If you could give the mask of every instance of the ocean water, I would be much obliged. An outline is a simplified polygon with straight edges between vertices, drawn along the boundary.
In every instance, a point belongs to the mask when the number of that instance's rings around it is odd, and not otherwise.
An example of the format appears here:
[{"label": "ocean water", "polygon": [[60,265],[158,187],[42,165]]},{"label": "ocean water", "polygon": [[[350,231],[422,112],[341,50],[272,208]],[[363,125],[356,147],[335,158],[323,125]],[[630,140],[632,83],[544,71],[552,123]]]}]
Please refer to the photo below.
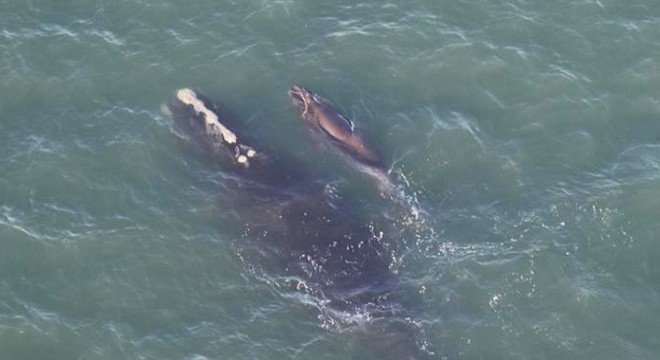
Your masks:
[{"label": "ocean water", "polygon": [[143,0],[2,0],[0,6],[0,359],[369,359],[371,344],[355,331],[369,322],[368,314],[332,311],[311,293],[289,288],[259,239],[241,235],[245,224],[231,206],[242,195],[232,192],[221,169],[184,145],[162,107],[182,87],[191,87],[225,105],[255,138],[272,148],[290,151],[308,164],[328,170],[339,196],[352,199],[372,219],[389,219],[391,204],[376,196],[365,178],[312,144],[285,91],[293,84],[305,85],[331,100],[362,129],[386,158],[394,182],[408,206],[420,215],[396,221],[391,268],[400,280],[420,347],[433,359],[660,359],[660,14],[660,4],[651,0],[374,1],[262,0],[221,1]]}]

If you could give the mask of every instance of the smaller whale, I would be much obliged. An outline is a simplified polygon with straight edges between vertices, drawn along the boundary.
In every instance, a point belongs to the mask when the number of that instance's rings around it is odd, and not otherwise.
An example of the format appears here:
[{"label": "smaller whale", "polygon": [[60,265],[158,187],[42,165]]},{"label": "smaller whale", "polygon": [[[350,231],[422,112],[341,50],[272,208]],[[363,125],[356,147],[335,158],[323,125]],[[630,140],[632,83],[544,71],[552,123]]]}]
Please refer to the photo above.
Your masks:
[{"label": "smaller whale", "polygon": [[295,85],[290,88],[288,92],[292,99],[295,108],[299,111],[302,118],[311,128],[325,135],[335,145],[358,162],[371,168],[384,171],[384,165],[381,156],[367,141],[357,130],[352,122],[345,117],[333,106],[328,102],[302,86]]}]

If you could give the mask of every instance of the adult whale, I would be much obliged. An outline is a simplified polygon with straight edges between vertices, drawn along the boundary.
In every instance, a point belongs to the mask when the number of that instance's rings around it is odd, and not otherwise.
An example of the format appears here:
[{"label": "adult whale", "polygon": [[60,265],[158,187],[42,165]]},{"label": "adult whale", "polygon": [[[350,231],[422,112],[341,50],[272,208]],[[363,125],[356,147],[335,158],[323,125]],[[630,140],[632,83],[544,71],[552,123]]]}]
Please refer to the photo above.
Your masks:
[{"label": "adult whale", "polygon": [[[282,263],[283,278],[296,279],[305,289],[309,289],[333,312],[367,315],[368,321],[362,336],[368,344],[370,352],[380,358],[407,359],[426,358],[426,354],[419,346],[415,328],[407,319],[411,316],[401,300],[400,281],[390,268],[392,257],[386,234],[360,213],[355,213],[347,203],[327,194],[326,187],[313,172],[300,165],[300,161],[261,147],[240,131],[240,123],[231,124],[219,106],[189,89],[181,89],[169,106],[176,123],[196,142],[200,143],[213,160],[218,159],[223,170],[236,174],[241,184],[236,188],[243,202],[231,210],[240,212],[240,218],[255,237],[263,238],[277,248],[278,263]],[[308,115],[314,113],[320,128],[336,137],[336,141],[346,143],[345,150],[368,166],[378,168],[382,163],[376,152],[354,131],[342,126],[330,111],[309,103]]]}]

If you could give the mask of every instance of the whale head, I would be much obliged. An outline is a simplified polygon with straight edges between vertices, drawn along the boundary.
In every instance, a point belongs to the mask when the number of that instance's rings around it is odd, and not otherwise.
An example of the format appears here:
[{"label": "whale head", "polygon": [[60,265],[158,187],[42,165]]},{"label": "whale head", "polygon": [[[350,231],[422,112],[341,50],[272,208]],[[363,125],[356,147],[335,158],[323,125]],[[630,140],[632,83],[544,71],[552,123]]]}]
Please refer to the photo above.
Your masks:
[{"label": "whale head", "polygon": [[311,115],[314,111],[315,105],[321,104],[319,100],[312,92],[307,89],[303,87],[298,85],[293,85],[288,91],[293,103],[294,108],[300,113],[302,118],[306,120],[311,119]]}]

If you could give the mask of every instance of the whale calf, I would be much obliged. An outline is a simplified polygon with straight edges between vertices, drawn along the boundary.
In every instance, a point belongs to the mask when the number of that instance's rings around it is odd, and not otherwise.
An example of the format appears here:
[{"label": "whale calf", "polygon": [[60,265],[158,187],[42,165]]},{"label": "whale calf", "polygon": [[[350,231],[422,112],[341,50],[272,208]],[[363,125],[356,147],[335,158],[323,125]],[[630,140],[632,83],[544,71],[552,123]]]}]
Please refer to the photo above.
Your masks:
[{"label": "whale calf", "polygon": [[338,110],[327,101],[303,87],[298,85],[293,85],[288,92],[293,102],[295,108],[299,111],[302,118],[311,128],[325,134],[333,143],[355,159],[360,162],[371,167],[383,169],[384,165],[380,154],[367,141],[364,136],[357,131],[352,121],[343,116]]},{"label": "whale calf", "polygon": [[376,150],[356,127],[353,122],[340,113],[338,109],[329,102],[301,85],[294,85],[288,91],[295,108],[306,125],[328,143],[347,159],[349,163],[360,171],[373,177],[376,181],[377,188],[382,195],[393,195],[396,190],[390,179],[380,152]]}]

